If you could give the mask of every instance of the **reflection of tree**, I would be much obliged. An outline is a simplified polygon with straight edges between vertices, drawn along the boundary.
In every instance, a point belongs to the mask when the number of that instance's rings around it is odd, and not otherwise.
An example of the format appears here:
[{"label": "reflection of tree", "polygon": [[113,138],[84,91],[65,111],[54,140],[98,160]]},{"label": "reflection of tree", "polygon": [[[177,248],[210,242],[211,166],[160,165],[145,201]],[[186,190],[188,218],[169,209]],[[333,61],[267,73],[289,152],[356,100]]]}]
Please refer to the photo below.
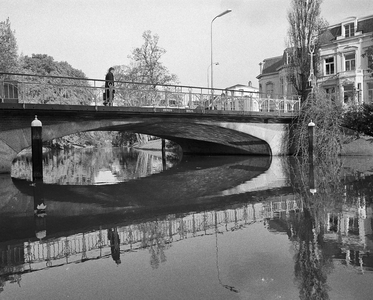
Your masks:
[{"label": "reflection of tree", "polygon": [[[163,171],[162,159],[144,152],[139,152],[135,150],[129,150],[125,148],[109,148],[87,149],[76,149],[54,150],[43,154],[43,174],[45,183],[68,184],[72,185],[77,184],[88,185],[94,183],[97,176],[101,170],[108,170],[121,182],[151,175],[151,174]],[[27,154],[17,157],[16,161],[13,163],[11,176],[15,178],[31,180],[31,171],[32,163],[30,158],[31,154]],[[171,161],[167,158],[169,160],[167,164],[170,167],[178,162],[175,160]]]},{"label": "reflection of tree", "polygon": [[296,248],[295,261],[295,277],[298,282],[300,291],[300,299],[308,300],[313,299],[329,299],[328,292],[327,277],[330,267],[331,259],[324,256],[322,249],[319,244],[322,240],[321,236],[316,232],[315,221],[307,209],[297,218],[292,221],[293,233],[293,240]]},{"label": "reflection of tree", "polygon": [[154,221],[156,222],[149,222],[141,224],[139,229],[143,232],[141,243],[141,247],[145,248],[149,248],[149,251],[151,255],[151,259],[150,263],[153,269],[157,269],[161,263],[165,263],[167,259],[166,258],[165,251],[169,246],[166,240],[166,234],[164,230],[162,230],[161,222]]},{"label": "reflection of tree", "polygon": [[[295,258],[295,277],[299,284],[300,292],[300,299],[329,299],[328,292],[327,275],[331,267],[332,259],[326,252],[323,241],[323,231],[326,211],[331,210],[336,207],[340,207],[344,189],[341,179],[341,162],[336,160],[331,160],[317,166],[317,168],[313,168],[313,163],[309,164],[302,160],[295,159],[292,165],[293,169],[293,185],[295,190],[299,195],[303,201],[304,212],[295,215],[290,221],[292,230],[291,239],[293,240],[296,251]],[[317,193],[310,193],[310,187],[315,188]],[[317,179],[316,187],[314,185],[313,178]]]},{"label": "reflection of tree", "polygon": [[[327,275],[332,267],[332,258],[327,245],[324,241],[324,231],[326,228],[331,229],[328,214],[332,212],[340,216],[343,215],[343,208],[347,206],[361,208],[361,203],[368,201],[373,193],[373,183],[369,177],[367,178],[361,173],[355,173],[347,176],[344,172],[344,167],[342,159],[333,159],[321,161],[313,168],[313,163],[309,163],[305,161],[294,159],[292,165],[292,184],[296,193],[302,199],[304,210],[298,214],[292,216],[289,221],[289,227],[292,229],[290,235],[296,250],[295,258],[295,276],[300,288],[300,299],[329,299],[328,292]],[[311,193],[310,187],[315,186]],[[351,228],[347,228],[348,232],[351,232]],[[336,227],[335,231],[340,230]]]},{"label": "reflection of tree", "polygon": [[19,287],[20,285],[21,287],[21,278],[22,280],[21,274],[24,270],[22,265],[18,265],[16,266],[12,265],[8,265],[4,267],[3,266],[3,271],[1,266],[0,271],[5,272],[5,275],[0,275],[0,295],[4,290],[4,288],[6,284],[6,282],[15,283],[17,283]]}]

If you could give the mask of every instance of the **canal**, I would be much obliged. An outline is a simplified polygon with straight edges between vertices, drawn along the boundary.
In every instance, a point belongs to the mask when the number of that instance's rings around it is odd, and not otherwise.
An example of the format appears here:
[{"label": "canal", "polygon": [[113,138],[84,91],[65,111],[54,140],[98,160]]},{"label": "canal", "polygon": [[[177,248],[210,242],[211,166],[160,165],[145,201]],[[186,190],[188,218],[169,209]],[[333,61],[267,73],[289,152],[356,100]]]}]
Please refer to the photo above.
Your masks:
[{"label": "canal", "polygon": [[31,158],[26,152],[13,162],[12,173],[0,175],[0,299],[235,299],[336,299],[340,300],[371,299],[373,292],[373,209],[373,157],[346,157],[329,164],[311,166],[291,157],[245,157],[241,156],[205,157],[184,156],[181,160],[170,154],[163,160],[160,152],[146,152],[127,149],[106,148],[102,149],[79,149],[45,153],[43,163],[44,182],[31,184]]}]

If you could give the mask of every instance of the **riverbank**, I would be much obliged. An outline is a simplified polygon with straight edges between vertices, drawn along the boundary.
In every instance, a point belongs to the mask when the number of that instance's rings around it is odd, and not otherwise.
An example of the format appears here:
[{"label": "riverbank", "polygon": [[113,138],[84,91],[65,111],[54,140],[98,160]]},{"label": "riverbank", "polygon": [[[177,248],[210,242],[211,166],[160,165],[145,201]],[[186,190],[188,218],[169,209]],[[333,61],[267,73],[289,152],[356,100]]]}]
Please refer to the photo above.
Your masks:
[{"label": "riverbank", "polygon": [[[133,148],[143,150],[157,151],[161,151],[162,149],[162,140],[160,139],[156,139],[158,140],[151,140],[144,144],[140,145],[134,145]],[[167,150],[168,152],[167,148],[166,146],[166,152]]]},{"label": "riverbank", "polygon": [[371,136],[362,135],[358,137],[353,139],[349,142],[345,144],[342,145],[341,154],[341,156],[373,156],[373,137]]}]

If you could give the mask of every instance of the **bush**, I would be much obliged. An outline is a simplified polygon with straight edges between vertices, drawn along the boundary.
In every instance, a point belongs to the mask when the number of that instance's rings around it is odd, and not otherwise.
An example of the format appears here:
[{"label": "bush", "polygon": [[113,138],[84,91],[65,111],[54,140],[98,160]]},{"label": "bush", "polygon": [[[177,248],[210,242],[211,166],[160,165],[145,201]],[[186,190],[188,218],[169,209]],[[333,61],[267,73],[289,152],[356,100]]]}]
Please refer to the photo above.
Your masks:
[{"label": "bush", "polygon": [[367,104],[363,103],[365,104],[352,106],[344,113],[343,118],[343,126],[356,131],[358,133],[373,136],[373,104]]}]

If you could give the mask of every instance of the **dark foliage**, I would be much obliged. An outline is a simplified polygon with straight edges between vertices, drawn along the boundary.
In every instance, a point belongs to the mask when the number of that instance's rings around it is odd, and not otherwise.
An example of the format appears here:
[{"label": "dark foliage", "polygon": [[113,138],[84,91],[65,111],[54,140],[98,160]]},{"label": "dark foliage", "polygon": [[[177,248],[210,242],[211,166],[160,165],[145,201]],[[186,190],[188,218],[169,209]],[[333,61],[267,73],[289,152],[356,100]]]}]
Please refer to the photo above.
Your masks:
[{"label": "dark foliage", "polygon": [[350,107],[348,111],[344,113],[343,120],[343,126],[356,131],[357,133],[362,134],[373,136],[373,104],[368,104],[364,103],[364,104],[358,106],[354,106]]}]

